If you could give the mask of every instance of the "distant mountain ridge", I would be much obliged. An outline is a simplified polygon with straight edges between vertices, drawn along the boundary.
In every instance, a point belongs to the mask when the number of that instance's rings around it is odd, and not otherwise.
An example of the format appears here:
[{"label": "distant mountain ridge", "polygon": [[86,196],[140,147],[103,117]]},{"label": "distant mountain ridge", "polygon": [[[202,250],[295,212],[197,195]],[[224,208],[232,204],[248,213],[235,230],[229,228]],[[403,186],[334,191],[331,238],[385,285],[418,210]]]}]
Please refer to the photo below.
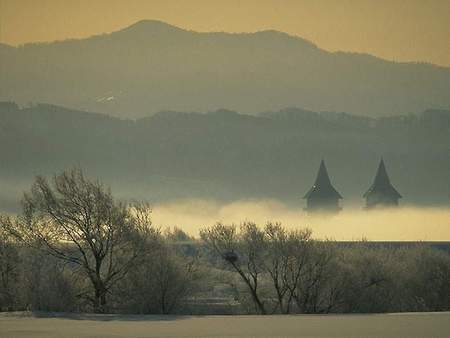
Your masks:
[{"label": "distant mountain ridge", "polygon": [[448,206],[450,202],[450,161],[448,146],[450,142],[450,111],[429,110],[421,114],[373,118],[343,113],[321,113],[294,108],[253,116],[223,109],[208,113],[163,112],[136,120],[120,119],[103,114],[78,111],[52,105],[41,104],[25,108],[10,103],[0,103],[0,209],[17,209],[21,192],[29,187],[36,174],[51,175],[70,166],[82,166],[90,176],[98,177],[113,188],[119,198],[147,199],[153,202],[186,198],[229,200],[272,198],[303,208],[301,198],[312,185],[321,159],[325,158],[333,184],[344,197],[344,205],[361,205],[362,195],[372,182],[379,159],[384,156],[392,183],[404,197],[401,204],[438,205]]},{"label": "distant mountain ridge", "polygon": [[182,29],[159,21],[144,20],[118,31],[82,39],[32,44],[16,47],[0,45],[0,100],[10,100],[22,103],[35,102],[47,102],[83,110],[101,112],[127,118],[137,118],[168,110],[183,111],[211,111],[224,108],[252,114],[268,110],[276,111],[291,106],[305,107],[315,111],[344,111],[358,115],[375,116],[415,113],[430,109],[450,109],[450,68],[420,63],[400,63],[383,60],[369,55],[340,52],[331,53],[321,49],[312,43],[299,37],[272,30],[249,33],[201,33]]}]

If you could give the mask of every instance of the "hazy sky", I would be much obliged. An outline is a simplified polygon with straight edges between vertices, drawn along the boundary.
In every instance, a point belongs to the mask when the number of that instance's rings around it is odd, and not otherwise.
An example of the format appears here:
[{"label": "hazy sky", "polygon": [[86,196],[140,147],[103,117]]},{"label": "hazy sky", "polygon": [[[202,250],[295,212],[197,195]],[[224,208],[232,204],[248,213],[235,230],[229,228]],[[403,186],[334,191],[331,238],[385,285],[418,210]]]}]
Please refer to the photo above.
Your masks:
[{"label": "hazy sky", "polygon": [[187,1],[155,0],[0,0],[0,41],[14,45],[30,42],[86,37],[91,35],[120,29],[142,19],[158,19],[184,28],[201,31],[226,31],[231,32],[254,31],[271,28],[301,36],[328,50],[340,50],[365,52],[391,60],[404,61],[425,61],[450,66],[450,0],[283,0],[191,0]]}]

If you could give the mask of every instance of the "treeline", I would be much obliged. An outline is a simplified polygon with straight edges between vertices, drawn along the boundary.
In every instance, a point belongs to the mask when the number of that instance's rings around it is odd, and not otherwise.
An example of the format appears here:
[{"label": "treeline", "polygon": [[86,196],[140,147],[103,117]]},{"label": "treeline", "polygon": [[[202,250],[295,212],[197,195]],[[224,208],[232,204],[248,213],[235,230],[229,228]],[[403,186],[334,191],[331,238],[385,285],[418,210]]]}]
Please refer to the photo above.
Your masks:
[{"label": "treeline", "polygon": [[280,224],[268,223],[263,229],[252,223],[243,223],[240,227],[217,224],[201,232],[201,237],[213,251],[227,263],[228,268],[240,277],[240,290],[246,290],[248,295],[248,311],[264,314],[271,313],[354,313],[415,311],[442,311],[450,308],[450,256],[448,252],[433,249],[423,246],[391,248],[375,247],[363,242],[344,245],[331,241],[321,241],[312,239],[310,230],[287,230]]},{"label": "treeline", "polygon": [[309,229],[288,230],[278,223],[268,223],[263,228],[247,221],[240,226],[220,224],[204,228],[199,239],[191,238],[179,229],[162,231],[151,222],[151,210],[147,204],[138,202],[128,203],[117,201],[101,182],[89,180],[80,170],[74,169],[55,176],[50,180],[38,176],[29,192],[25,193],[22,202],[23,212],[18,216],[3,215],[0,219],[0,311],[24,310],[39,311],[161,314],[276,313],[351,313],[450,310],[450,253],[421,245],[392,248],[371,246],[364,242],[345,245],[331,241],[313,239]]}]

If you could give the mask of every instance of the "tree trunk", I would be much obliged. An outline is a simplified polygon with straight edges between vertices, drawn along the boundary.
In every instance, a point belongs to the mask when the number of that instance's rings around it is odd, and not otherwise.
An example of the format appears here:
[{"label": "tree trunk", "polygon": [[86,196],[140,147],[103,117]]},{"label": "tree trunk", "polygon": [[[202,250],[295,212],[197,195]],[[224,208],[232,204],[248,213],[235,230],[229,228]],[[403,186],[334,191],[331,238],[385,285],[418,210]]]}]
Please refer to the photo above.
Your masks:
[{"label": "tree trunk", "polygon": [[252,285],[252,284],[249,279],[238,266],[232,263],[231,262],[232,265],[242,278],[249,288],[253,299],[260,313],[261,314],[266,315],[267,313],[265,309],[264,305],[260,300],[257,291],[256,285]]},{"label": "tree trunk", "polygon": [[94,273],[90,275],[91,281],[93,285],[94,289],[94,295],[93,304],[94,312],[97,313],[105,313],[106,309],[106,298],[107,290],[101,278],[100,273],[100,269],[96,269],[98,270]]},{"label": "tree trunk", "polygon": [[257,306],[259,310],[260,314],[264,315],[268,314],[267,313],[263,304],[260,300],[257,294],[256,290],[252,289],[251,288],[251,293],[254,300],[257,305]]},{"label": "tree trunk", "polygon": [[105,313],[106,309],[106,290],[102,287],[95,287],[95,294],[94,301],[93,305],[95,314],[96,313]]}]

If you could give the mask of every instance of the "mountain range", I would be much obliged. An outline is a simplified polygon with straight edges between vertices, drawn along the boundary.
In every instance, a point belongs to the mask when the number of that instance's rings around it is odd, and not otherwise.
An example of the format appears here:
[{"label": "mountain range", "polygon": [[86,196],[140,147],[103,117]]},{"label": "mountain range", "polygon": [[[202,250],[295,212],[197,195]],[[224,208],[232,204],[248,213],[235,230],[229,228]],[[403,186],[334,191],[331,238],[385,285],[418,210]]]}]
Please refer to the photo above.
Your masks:
[{"label": "mountain range", "polygon": [[72,166],[82,167],[90,177],[97,177],[112,187],[113,191],[120,199],[145,199],[151,202],[194,198],[230,201],[245,199],[277,199],[300,209],[305,205],[301,199],[313,183],[321,160],[325,159],[333,184],[344,198],[344,207],[351,205],[362,206],[362,195],[372,183],[379,160],[383,156],[393,185],[403,196],[402,205],[450,205],[450,111],[430,110],[417,114],[372,118],[345,113],[317,112],[294,108],[262,113],[253,116],[227,110],[218,110],[206,113],[163,112],[139,119],[122,119],[103,114],[85,112],[47,104],[40,104],[22,108],[11,102],[2,102],[0,109],[0,208],[8,210],[17,210],[22,191],[29,189],[35,175],[51,175]]},{"label": "mountain range", "polygon": [[17,47],[0,44],[0,100],[14,101],[24,104],[31,102],[46,102],[82,110],[105,113],[123,118],[141,118],[162,111],[212,111],[223,108],[251,114],[267,111],[276,111],[289,107],[306,107],[314,111],[340,111],[372,117],[416,113],[429,109],[450,109],[450,68],[421,63],[403,63],[384,60],[370,55],[341,52],[328,52],[299,37],[272,30],[249,33],[203,33],[185,30],[159,21],[145,20],[121,30],[84,39],[28,44]]}]

